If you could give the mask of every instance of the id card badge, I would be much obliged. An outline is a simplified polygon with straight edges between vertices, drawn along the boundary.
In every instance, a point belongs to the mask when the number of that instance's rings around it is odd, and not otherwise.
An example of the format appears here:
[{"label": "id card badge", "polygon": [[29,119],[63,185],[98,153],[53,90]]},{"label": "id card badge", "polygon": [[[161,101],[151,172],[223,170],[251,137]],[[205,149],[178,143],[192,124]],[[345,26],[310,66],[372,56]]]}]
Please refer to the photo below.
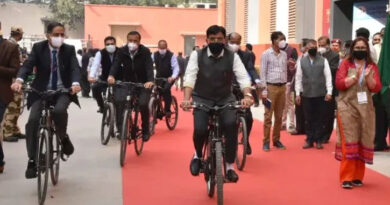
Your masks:
[{"label": "id card badge", "polygon": [[367,94],[366,92],[359,92],[357,93],[358,103],[361,104],[366,104],[368,103],[368,99]]}]

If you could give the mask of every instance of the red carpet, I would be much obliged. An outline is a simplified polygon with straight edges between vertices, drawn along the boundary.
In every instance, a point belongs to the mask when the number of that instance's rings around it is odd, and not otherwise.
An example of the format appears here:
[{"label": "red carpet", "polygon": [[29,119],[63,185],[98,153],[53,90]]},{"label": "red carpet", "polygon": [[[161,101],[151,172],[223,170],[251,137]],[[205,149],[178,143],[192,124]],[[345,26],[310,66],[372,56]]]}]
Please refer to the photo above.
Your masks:
[{"label": "red carpet", "polygon": [[[390,178],[373,171],[367,169],[363,187],[345,190],[339,187],[338,176],[339,162],[334,159],[333,151],[335,146],[333,137],[331,143],[322,150],[302,150],[304,136],[292,136],[285,132],[282,133],[282,142],[287,146],[287,150],[282,151],[271,148],[271,152],[265,154],[261,149],[261,141],[263,134],[262,123],[256,121],[250,139],[252,147],[254,153],[248,158],[244,172],[238,172],[240,178],[237,184],[225,184],[224,189],[224,202],[228,205],[240,204],[245,205],[270,204],[274,205],[285,204],[319,205],[323,204],[384,205],[390,204]],[[133,145],[129,148],[126,163],[122,171],[123,179],[123,197],[125,205],[162,205],[167,204],[196,205],[216,204],[216,197],[211,199],[206,195],[206,185],[202,175],[193,178],[189,171],[189,163],[194,151],[192,140],[192,114],[180,111],[178,127],[172,132],[167,129],[164,121],[159,121],[156,129],[156,133],[146,145],[141,156],[136,156]],[[182,93],[174,93],[181,99]],[[118,161],[119,159],[119,146],[118,148]]]}]

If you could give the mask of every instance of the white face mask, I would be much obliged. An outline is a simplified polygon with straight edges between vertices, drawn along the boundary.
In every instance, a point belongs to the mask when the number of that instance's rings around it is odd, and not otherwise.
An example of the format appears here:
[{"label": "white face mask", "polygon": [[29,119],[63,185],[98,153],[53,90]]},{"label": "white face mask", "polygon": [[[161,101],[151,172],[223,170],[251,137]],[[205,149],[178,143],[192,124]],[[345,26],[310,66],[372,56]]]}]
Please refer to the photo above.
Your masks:
[{"label": "white face mask", "polygon": [[134,51],[138,49],[138,45],[136,43],[130,42],[128,43],[128,47],[130,51]]},{"label": "white face mask", "polygon": [[114,53],[116,49],[116,46],[114,45],[108,45],[107,44],[106,49],[109,53]]},{"label": "white face mask", "polygon": [[167,51],[166,49],[159,49],[159,52],[161,55],[165,55]]},{"label": "white face mask", "polygon": [[62,37],[50,37],[51,39],[51,45],[56,48],[57,48],[61,47],[64,41],[64,38]]},{"label": "white face mask", "polygon": [[240,49],[240,46],[236,44],[234,44],[228,43],[228,47],[229,47],[231,51],[236,52]]},{"label": "white face mask", "polygon": [[284,49],[286,46],[286,42],[287,41],[284,40],[280,41],[278,45],[280,49]]},{"label": "white face mask", "polygon": [[324,47],[320,47],[319,46],[318,51],[320,54],[323,54],[328,50]]}]

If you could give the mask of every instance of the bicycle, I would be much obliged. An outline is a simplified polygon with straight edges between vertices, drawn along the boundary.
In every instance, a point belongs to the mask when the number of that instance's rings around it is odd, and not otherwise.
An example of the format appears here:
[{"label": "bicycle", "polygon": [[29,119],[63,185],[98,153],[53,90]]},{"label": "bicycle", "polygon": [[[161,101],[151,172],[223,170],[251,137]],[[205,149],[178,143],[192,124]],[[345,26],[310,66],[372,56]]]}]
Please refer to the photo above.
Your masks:
[{"label": "bicycle", "polygon": [[123,167],[125,162],[126,154],[127,144],[131,144],[132,139],[133,140],[136,153],[139,156],[142,152],[144,143],[142,135],[142,121],[140,112],[139,103],[137,95],[140,89],[145,89],[144,84],[140,83],[126,82],[117,82],[115,86],[124,86],[128,87],[128,94],[126,98],[125,107],[123,117],[122,127],[121,134],[120,159],[120,166]]},{"label": "bicycle", "polygon": [[226,169],[224,159],[224,152],[225,154],[224,145],[225,140],[221,131],[219,119],[220,112],[225,109],[241,109],[241,102],[235,102],[233,103],[229,103],[222,106],[215,106],[211,107],[205,104],[199,103],[193,103],[192,106],[193,109],[207,109],[210,115],[209,119],[208,132],[208,137],[204,145],[203,152],[202,167],[200,171],[202,173],[204,173],[204,177],[207,185],[207,192],[209,197],[213,197],[215,193],[215,187],[217,187],[217,201],[218,205],[223,205],[223,183],[232,183],[224,177],[224,173],[226,173]]},{"label": "bicycle", "polygon": [[102,145],[107,145],[110,139],[110,137],[115,137],[115,120],[116,112],[114,104],[113,87],[114,86],[109,86],[107,82],[105,81],[99,80],[95,83],[106,85],[108,86],[104,96],[103,95],[104,105],[102,114],[101,129],[101,134],[100,132],[101,137],[101,141]]},{"label": "bicycle", "polygon": [[163,91],[163,87],[167,82],[168,84],[168,79],[166,78],[155,78],[155,82],[156,86],[153,87],[152,92],[151,98],[149,103],[149,107],[151,116],[150,123],[150,127],[149,125],[151,135],[154,134],[155,128],[156,123],[157,125],[157,119],[163,120],[162,119],[165,115],[165,118],[166,124],[169,130],[174,130],[177,124],[178,120],[178,105],[177,100],[175,96],[171,95],[172,99],[171,107],[170,108],[171,112],[168,116],[165,110],[165,106],[163,98],[161,94]]},{"label": "bicycle", "polygon": [[63,89],[43,91],[39,91],[33,88],[29,88],[25,87],[24,92],[29,94],[34,93],[38,94],[40,97],[43,110],[42,109],[40,120],[38,132],[38,142],[37,144],[38,148],[38,152],[36,160],[37,164],[37,171],[38,175],[37,179],[38,189],[38,201],[40,205],[44,204],[46,198],[48,182],[48,176],[50,171],[51,182],[54,186],[58,183],[60,163],[60,159],[66,162],[66,159],[62,152],[62,147],[61,142],[59,138],[55,133],[55,126],[54,122],[52,118],[52,112],[54,108],[52,101],[55,96],[61,93],[69,94],[71,90],[67,89]]},{"label": "bicycle", "polygon": [[[238,109],[237,115],[238,133],[238,140],[236,158],[236,165],[237,167],[241,172],[244,168],[246,163],[246,159],[248,143],[248,131],[246,121],[247,109]],[[241,101],[244,97],[238,85],[233,85],[233,93],[235,96],[237,101]]]}]

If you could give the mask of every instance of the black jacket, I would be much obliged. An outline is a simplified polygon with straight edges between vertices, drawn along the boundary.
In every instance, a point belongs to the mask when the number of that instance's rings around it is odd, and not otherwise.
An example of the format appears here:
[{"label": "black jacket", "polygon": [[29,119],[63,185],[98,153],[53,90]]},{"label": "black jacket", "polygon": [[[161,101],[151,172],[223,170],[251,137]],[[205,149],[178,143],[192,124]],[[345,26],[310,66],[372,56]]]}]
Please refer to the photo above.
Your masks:
[{"label": "black jacket", "polygon": [[339,65],[339,54],[331,50],[325,52],[322,56],[327,59],[332,75],[333,92],[333,96],[337,96],[338,94],[337,90],[335,87],[335,81],[336,75]]},{"label": "black jacket", "polygon": [[[33,72],[33,68],[36,67],[35,79],[32,83],[32,87],[40,91],[46,91],[49,83],[51,71],[51,55],[48,41],[46,40],[34,44],[31,52],[28,58],[18,72],[17,77],[26,80],[29,74]],[[60,48],[58,54],[58,66],[63,84],[65,88],[70,88],[74,82],[80,83],[79,65],[77,60],[74,46],[63,44]],[[28,100],[27,105],[29,107],[40,97],[33,93],[28,96]],[[70,99],[78,105],[79,103],[76,95],[72,95]]]},{"label": "black jacket", "polygon": [[126,45],[118,50],[117,55],[114,60],[113,64],[110,71],[110,75],[115,76],[116,80],[120,80],[126,82],[133,82],[140,83],[153,82],[154,80],[153,64],[150,50],[144,46],[140,45],[133,59],[131,58],[128,46]]},{"label": "black jacket", "polygon": [[260,80],[260,78],[254,67],[253,61],[253,57],[251,53],[245,51],[239,50],[238,50],[237,54],[238,54],[248,73],[251,79],[252,83],[255,83],[255,80],[258,79]]}]

